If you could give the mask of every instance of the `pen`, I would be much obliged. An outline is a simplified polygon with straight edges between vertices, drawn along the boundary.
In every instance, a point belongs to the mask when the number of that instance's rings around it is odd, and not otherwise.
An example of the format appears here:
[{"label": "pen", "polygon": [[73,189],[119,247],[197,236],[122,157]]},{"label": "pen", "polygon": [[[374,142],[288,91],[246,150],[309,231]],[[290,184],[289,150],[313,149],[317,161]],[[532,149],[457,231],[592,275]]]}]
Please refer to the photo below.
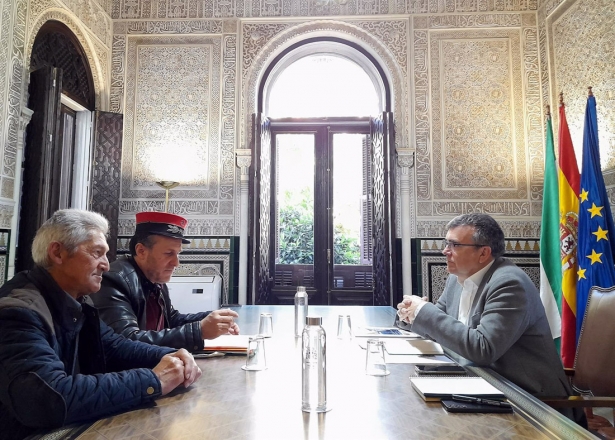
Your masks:
[{"label": "pen", "polygon": [[469,396],[456,395],[452,395],[452,400],[462,402],[466,402],[486,405],[493,406],[510,408],[511,406],[509,402],[480,398]]}]

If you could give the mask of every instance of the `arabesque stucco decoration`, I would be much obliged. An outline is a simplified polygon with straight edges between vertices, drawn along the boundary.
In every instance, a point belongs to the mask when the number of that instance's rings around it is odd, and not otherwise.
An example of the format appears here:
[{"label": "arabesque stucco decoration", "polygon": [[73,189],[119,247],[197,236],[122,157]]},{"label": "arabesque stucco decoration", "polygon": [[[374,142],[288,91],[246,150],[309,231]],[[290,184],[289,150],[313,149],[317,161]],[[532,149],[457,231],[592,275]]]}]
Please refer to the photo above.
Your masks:
[{"label": "arabesque stucco decoration", "polygon": [[[236,215],[234,198],[235,178],[234,154],[236,131],[236,90],[237,39],[235,34],[222,35],[224,25],[222,20],[200,20],[180,22],[158,21],[131,21],[114,23],[111,79],[111,109],[125,115],[120,210],[120,229],[131,229],[135,211],[163,209],[164,193],[154,182],[160,179],[159,171],[165,172],[164,160],[156,166],[156,161],[171,155],[176,167],[186,170],[176,179],[181,185],[171,191],[169,210],[189,218],[190,222],[187,233],[191,235],[233,235]],[[233,19],[232,23],[226,28],[237,29]],[[188,168],[193,168],[197,171],[190,175]]]},{"label": "arabesque stucco decoration", "polygon": [[[557,94],[563,90],[566,104],[566,115],[577,157],[581,158],[584,123],[584,117],[587,100],[587,86],[593,86],[593,93],[596,98],[598,115],[598,129],[602,170],[609,170],[615,168],[615,29],[615,8],[612,0],[582,0],[574,3],[558,17],[554,17],[551,25],[555,78],[553,92],[553,102],[557,102]],[[612,175],[610,179],[605,179],[607,185],[615,184]]]},{"label": "arabesque stucco decoration", "polygon": [[543,162],[540,84],[538,73],[538,50],[535,18],[526,14],[488,14],[469,16],[464,15],[419,17],[414,18],[414,75],[417,193],[418,216],[451,216],[468,212],[483,212],[498,216],[532,217],[540,215],[540,199]]},{"label": "arabesque stucco decoration", "polygon": [[111,26],[112,22],[108,12],[101,3],[94,0],[63,0],[61,2],[50,0],[30,0],[31,17],[33,18],[39,15],[43,10],[60,7],[65,8],[72,12],[83,25],[107,47],[109,47],[111,42]]},{"label": "arabesque stucco decoration", "polygon": [[[30,56],[36,35],[40,29],[47,21],[52,20],[60,21],[64,24],[74,33],[83,49],[88,61],[91,71],[93,79],[95,92],[96,109],[107,110],[107,83],[108,61],[110,54],[110,49],[106,47],[90,35],[88,33],[74,16],[65,10],[58,9],[53,7],[53,2],[43,0],[40,4],[36,2],[37,8],[30,11],[31,26],[29,28],[29,34],[27,39],[26,54],[26,69],[29,69]],[[45,4],[51,8],[41,7]]]},{"label": "arabesque stucco decoration", "polygon": [[244,17],[300,17],[375,16],[389,14],[418,14],[461,13],[499,11],[507,12],[536,10],[538,0],[264,0],[114,0],[111,14],[113,19],[154,19],[159,18],[174,19]]},{"label": "arabesque stucco decoration", "polygon": [[[24,56],[26,36],[26,19],[28,4],[27,0],[4,0],[0,3],[2,12],[0,25],[2,29],[0,36],[0,55],[4,61],[0,65],[0,76],[2,80],[3,101],[0,107],[0,129],[4,140],[2,152],[2,162],[0,194],[8,200],[12,199],[15,182],[15,174],[17,149],[21,120],[21,109],[24,95],[23,90],[25,68],[24,63]],[[0,228],[11,228],[11,221],[14,210],[14,201],[6,203],[0,202]],[[12,29],[12,34],[7,30]]]}]

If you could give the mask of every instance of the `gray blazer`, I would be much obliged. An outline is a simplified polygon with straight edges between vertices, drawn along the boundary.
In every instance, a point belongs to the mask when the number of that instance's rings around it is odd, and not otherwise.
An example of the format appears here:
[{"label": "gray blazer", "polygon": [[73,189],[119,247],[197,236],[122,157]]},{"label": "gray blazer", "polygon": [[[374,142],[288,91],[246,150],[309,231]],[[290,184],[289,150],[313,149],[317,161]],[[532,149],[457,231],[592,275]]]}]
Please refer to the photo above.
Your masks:
[{"label": "gray blazer", "polygon": [[411,327],[412,331],[430,338],[480,366],[489,367],[530,393],[539,396],[566,396],[572,394],[553,340],[539,293],[527,274],[509,260],[501,257],[496,259],[479,286],[470,309],[467,326],[457,320],[462,288],[453,274],[449,276],[443,293],[436,305],[428,303],[419,312]]}]

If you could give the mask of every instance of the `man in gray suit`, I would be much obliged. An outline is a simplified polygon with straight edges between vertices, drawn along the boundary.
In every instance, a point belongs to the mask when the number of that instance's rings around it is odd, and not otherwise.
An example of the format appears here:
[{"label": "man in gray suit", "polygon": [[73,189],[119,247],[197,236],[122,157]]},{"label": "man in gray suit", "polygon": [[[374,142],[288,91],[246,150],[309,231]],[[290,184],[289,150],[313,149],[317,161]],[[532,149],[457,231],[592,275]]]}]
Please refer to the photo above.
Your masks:
[{"label": "man in gray suit", "polygon": [[511,261],[503,257],[505,243],[503,231],[494,219],[484,214],[467,214],[456,217],[448,224],[443,253],[447,259],[447,269],[450,274],[443,293],[435,305],[427,302],[416,296],[405,296],[403,302],[398,305],[398,315],[402,321],[412,325],[412,331],[430,338],[480,366],[489,367],[533,395],[542,396],[566,396],[572,393],[555,346],[538,290],[528,276]]}]

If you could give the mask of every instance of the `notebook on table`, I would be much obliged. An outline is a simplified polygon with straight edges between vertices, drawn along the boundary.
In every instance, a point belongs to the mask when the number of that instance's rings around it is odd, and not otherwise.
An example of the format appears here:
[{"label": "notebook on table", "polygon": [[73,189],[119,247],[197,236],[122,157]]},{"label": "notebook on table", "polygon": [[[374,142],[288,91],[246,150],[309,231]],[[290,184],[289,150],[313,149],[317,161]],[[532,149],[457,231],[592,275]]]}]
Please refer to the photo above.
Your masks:
[{"label": "notebook on table", "polygon": [[397,339],[393,340],[385,340],[385,347],[388,354],[393,355],[439,355],[443,354],[442,346],[434,341],[423,339],[416,339],[406,340]]},{"label": "notebook on table", "polygon": [[504,394],[481,377],[411,377],[410,379],[413,387],[422,398],[426,401],[438,401],[442,399],[451,399],[453,394],[459,395],[488,398],[505,398]]},{"label": "notebook on table", "polygon": [[208,353],[215,352],[220,352],[230,354],[235,353],[240,354],[244,354],[247,352],[249,343],[249,335],[221,335],[214,339],[204,341],[204,352]]}]

